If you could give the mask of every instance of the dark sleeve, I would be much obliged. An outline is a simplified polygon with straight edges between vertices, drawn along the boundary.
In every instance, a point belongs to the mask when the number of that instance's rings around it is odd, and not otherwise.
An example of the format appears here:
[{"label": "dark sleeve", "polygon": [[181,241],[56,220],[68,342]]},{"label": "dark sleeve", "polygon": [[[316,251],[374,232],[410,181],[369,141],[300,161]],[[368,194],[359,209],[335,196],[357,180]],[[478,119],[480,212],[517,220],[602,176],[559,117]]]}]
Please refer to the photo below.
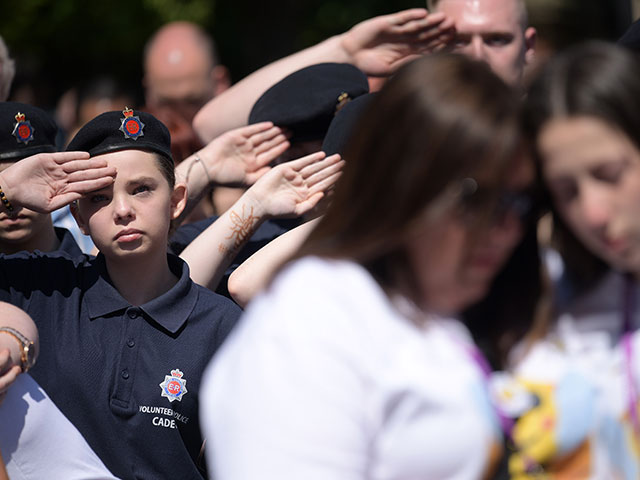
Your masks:
[{"label": "dark sleeve", "polygon": [[185,224],[179,227],[169,240],[169,245],[170,251],[176,255],[180,255],[185,248],[199,235],[211,225],[219,216],[213,216],[206,219],[191,223]]}]

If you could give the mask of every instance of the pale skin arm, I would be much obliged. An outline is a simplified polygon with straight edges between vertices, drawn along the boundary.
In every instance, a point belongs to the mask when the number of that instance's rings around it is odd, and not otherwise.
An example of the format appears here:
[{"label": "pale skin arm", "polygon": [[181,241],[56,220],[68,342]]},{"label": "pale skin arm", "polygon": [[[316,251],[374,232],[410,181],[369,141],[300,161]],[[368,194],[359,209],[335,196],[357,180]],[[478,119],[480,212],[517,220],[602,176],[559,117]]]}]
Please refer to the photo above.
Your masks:
[{"label": "pale skin arm", "polygon": [[[18,342],[16,341],[14,337],[4,332],[0,332],[0,404],[4,398],[9,387],[15,380],[21,371],[21,354]],[[0,326],[7,327],[11,327],[17,330],[34,343],[37,353],[39,350],[39,343],[38,332],[35,324],[29,315],[20,309],[10,304],[4,302],[0,302]]]},{"label": "pale skin arm", "polygon": [[320,219],[315,218],[277,237],[252,255],[239,266],[230,276],[228,282],[228,290],[232,297],[243,309],[255,295],[265,288],[276,270],[294,255],[314,228]]},{"label": "pale skin arm", "polygon": [[352,64],[370,76],[389,76],[403,64],[422,54],[442,49],[453,36],[453,21],[440,13],[428,14],[426,9],[416,8],[376,17],[363,21],[344,33],[330,38],[318,44],[279,60],[259,69],[208,102],[194,118],[194,128],[202,140],[206,142],[229,130],[246,124],[252,107],[260,96],[271,86],[297,70],[318,63],[331,62]]},{"label": "pale skin arm", "polygon": [[216,186],[250,186],[270,169],[269,164],[284,152],[290,145],[284,132],[270,122],[260,123],[231,130],[214,139],[203,148],[180,163],[175,169],[177,178],[186,183],[189,195],[186,208],[179,217],[178,222],[185,218],[192,209],[209,189]]},{"label": "pale skin arm", "polygon": [[275,167],[258,180],[234,205],[187,246],[180,256],[190,267],[191,277],[193,281],[214,290],[235,256],[261,224],[269,218],[295,217],[303,215],[314,207],[338,178],[344,163],[337,154],[326,158],[322,151]]}]

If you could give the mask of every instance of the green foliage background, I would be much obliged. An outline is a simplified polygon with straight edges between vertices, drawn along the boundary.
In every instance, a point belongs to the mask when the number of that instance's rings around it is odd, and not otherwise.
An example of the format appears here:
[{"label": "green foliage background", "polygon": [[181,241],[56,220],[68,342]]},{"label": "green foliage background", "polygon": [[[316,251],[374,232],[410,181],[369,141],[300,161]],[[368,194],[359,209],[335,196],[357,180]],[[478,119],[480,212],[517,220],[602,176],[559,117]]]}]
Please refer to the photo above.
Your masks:
[{"label": "green foliage background", "polygon": [[[365,18],[411,7],[423,7],[426,2],[417,0],[281,0],[274,2],[251,0],[114,0],[89,2],[81,0],[0,0],[0,35],[4,38],[17,62],[18,75],[14,83],[14,89],[27,84],[32,86],[36,93],[35,102],[44,107],[52,107],[60,93],[82,81],[99,74],[109,74],[126,83],[140,95],[142,51],[146,41],[159,26],[171,20],[190,20],[202,25],[216,40],[222,63],[228,66],[234,82],[268,62],[341,32]],[[529,0],[533,22],[543,29],[549,24],[554,43],[567,43],[577,38],[591,36],[610,38],[617,34],[630,13],[622,11],[629,0]],[[574,23],[561,20],[572,17]]]}]

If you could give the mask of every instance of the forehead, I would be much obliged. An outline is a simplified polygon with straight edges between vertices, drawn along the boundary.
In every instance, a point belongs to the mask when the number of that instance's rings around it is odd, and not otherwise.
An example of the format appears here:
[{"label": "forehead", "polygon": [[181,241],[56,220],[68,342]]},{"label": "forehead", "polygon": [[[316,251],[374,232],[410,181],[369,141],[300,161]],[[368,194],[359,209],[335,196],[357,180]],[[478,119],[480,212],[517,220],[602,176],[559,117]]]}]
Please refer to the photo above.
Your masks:
[{"label": "forehead", "polygon": [[116,176],[116,181],[140,175],[151,176],[162,176],[157,161],[155,154],[147,151],[134,149],[126,149],[95,156],[107,161],[108,165],[115,167],[117,171]]},{"label": "forehead", "polygon": [[511,32],[522,31],[522,11],[518,0],[441,0],[434,10],[442,12],[453,19],[458,32],[463,33],[503,31]]},{"label": "forehead", "polygon": [[560,175],[571,174],[574,170],[588,169],[610,161],[616,161],[631,154],[638,154],[632,143],[623,132],[613,128],[596,117],[583,117],[561,118],[552,120],[545,125],[538,136],[538,146],[544,163],[545,173],[553,175]]}]

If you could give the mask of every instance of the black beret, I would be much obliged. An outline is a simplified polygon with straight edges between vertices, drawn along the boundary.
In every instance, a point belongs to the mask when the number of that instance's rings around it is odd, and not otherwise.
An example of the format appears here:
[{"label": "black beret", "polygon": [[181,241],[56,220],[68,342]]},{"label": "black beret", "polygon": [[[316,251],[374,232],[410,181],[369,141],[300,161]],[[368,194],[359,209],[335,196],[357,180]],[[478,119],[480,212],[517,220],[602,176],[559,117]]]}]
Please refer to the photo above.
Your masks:
[{"label": "black beret", "polygon": [[375,95],[375,93],[361,95],[361,96],[347,103],[335,116],[331,122],[321,148],[328,156],[337,153],[343,155],[355,126],[361,117]]},{"label": "black beret", "polygon": [[123,111],[112,111],[101,114],[85,124],[77,133],[67,147],[67,151],[87,151],[93,156],[120,150],[134,149],[151,151],[159,154],[172,161],[170,133],[165,125],[149,113],[125,108]]},{"label": "black beret", "polygon": [[57,151],[56,142],[57,126],[51,116],[41,109],[27,104],[15,102],[0,102],[0,162],[17,161],[38,153]]},{"label": "black beret", "polygon": [[624,46],[633,50],[640,51],[640,19],[632,23],[621,37],[617,41],[618,44]]},{"label": "black beret", "polygon": [[310,66],[294,72],[271,87],[257,101],[249,114],[249,124],[265,121],[272,121],[275,125],[286,128],[292,132],[291,142],[314,140],[322,140],[334,115],[346,101],[353,99],[368,92],[369,88],[366,75],[353,65],[336,63],[323,63]]}]

